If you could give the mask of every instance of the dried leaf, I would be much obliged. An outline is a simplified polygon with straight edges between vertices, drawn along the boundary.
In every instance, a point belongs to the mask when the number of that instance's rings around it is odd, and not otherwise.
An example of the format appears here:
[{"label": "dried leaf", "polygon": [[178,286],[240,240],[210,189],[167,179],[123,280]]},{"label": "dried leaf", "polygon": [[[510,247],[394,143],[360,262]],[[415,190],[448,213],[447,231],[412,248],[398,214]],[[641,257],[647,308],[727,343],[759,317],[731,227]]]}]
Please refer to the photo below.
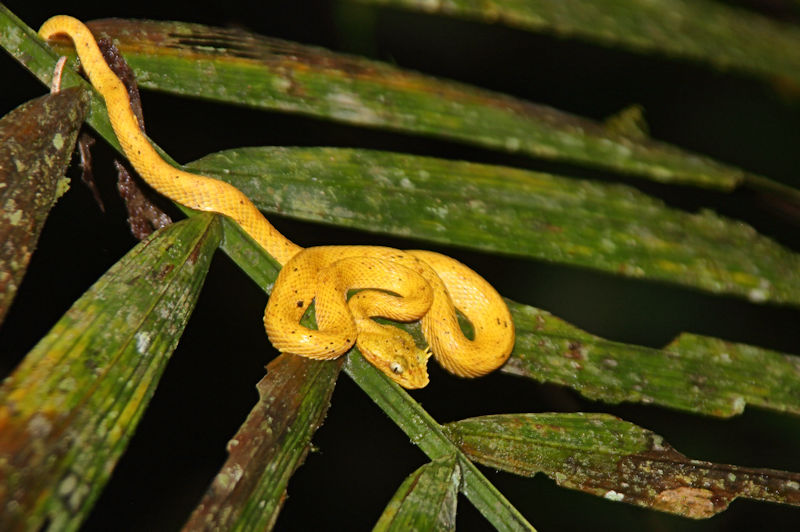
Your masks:
[{"label": "dried leaf", "polygon": [[164,212],[155,205],[130,174],[124,164],[115,159],[114,164],[117,171],[117,189],[125,204],[128,215],[127,220],[133,235],[141,241],[155,231],[172,223],[172,219]]}]

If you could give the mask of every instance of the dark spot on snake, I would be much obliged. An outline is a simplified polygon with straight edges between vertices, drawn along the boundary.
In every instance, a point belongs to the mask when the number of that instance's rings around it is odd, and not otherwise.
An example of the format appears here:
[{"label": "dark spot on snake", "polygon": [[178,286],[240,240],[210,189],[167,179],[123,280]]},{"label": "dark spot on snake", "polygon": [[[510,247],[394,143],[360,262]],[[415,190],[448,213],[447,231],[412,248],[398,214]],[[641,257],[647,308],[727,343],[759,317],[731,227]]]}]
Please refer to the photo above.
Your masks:
[{"label": "dark spot on snake", "polygon": [[297,301],[297,306],[298,308],[302,308],[304,305],[304,301],[300,300],[301,301]]}]

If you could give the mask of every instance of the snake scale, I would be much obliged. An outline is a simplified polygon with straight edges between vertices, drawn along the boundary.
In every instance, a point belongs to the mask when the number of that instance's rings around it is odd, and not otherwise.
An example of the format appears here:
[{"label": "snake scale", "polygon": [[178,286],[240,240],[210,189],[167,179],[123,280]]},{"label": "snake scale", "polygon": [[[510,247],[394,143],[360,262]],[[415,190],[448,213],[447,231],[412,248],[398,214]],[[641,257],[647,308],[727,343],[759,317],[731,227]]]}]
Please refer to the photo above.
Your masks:
[{"label": "snake scale", "polygon": [[[277,231],[242,192],[223,181],[182,171],[164,161],[143,134],[132,111],[126,88],[105,62],[90,29],[73,17],[58,15],[47,20],[38,32],[44,40],[61,33],[71,38],[88,79],[105,100],[111,124],[125,154],[141,177],[159,193],[189,208],[229,216],[282,266],[265,310],[264,323],[270,341],[280,351],[317,359],[331,359],[341,356],[356,344],[366,359],[400,385],[412,389],[428,385],[427,361],[431,353],[445,369],[462,377],[482,376],[500,367],[507,360],[514,343],[514,327],[507,305],[489,283],[462,263],[439,253],[417,250],[404,251],[380,246],[323,246],[304,249]],[[430,348],[419,348],[407,331],[374,321],[375,316],[398,321],[419,321]],[[311,330],[298,323],[313,300],[319,329]],[[472,339],[466,337],[459,326],[456,308],[469,320],[475,333]]]}]

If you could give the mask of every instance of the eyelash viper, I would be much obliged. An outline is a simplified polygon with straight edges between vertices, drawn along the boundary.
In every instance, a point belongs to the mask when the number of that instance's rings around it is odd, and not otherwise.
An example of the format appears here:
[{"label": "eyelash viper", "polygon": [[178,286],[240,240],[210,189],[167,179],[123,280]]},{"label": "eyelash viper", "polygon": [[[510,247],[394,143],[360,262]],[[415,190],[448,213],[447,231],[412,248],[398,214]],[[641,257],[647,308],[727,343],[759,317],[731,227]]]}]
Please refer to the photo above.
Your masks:
[{"label": "eyelash viper", "polygon": [[[427,363],[430,351],[418,348],[410,335],[397,327],[379,324],[370,318],[382,317],[399,321],[420,320],[423,333],[437,361],[448,371],[463,377],[481,376],[498,368],[507,360],[514,343],[514,327],[508,308],[497,292],[478,274],[454,259],[434,252],[415,250],[404,251],[378,246],[325,246],[303,249],[278,232],[241,191],[222,181],[176,169],[161,158],[142,132],[131,109],[127,89],[106,64],[90,30],[75,18],[59,14],[45,22],[38,33],[44,40],[61,33],[71,38],[91,83],[104,98],[112,126],[126,156],[144,180],[161,194],[192,209],[215,212],[231,218],[283,266],[276,281],[265,312],[264,323],[269,339],[278,350],[317,359],[332,359],[344,354],[356,343],[364,357],[403,387],[420,388],[428,384]],[[306,329],[298,323],[313,299],[319,330]],[[455,307],[469,320],[474,330],[474,340],[466,338],[459,327]],[[349,290],[360,290],[347,300]]]}]

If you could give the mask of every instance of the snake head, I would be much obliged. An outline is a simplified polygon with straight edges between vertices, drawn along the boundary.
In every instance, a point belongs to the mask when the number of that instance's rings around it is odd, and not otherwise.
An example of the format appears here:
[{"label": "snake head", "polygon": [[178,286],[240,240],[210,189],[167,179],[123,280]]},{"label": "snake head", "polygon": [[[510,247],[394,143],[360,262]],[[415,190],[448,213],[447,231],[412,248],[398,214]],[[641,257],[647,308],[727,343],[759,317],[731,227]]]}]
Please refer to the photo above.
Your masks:
[{"label": "snake head", "polygon": [[385,332],[380,333],[366,332],[360,331],[357,341],[358,348],[366,359],[402,387],[409,389],[416,389],[425,387],[429,382],[427,370],[427,362],[432,353],[427,349],[422,349],[417,346],[411,335],[401,329],[391,326],[380,326]]}]

